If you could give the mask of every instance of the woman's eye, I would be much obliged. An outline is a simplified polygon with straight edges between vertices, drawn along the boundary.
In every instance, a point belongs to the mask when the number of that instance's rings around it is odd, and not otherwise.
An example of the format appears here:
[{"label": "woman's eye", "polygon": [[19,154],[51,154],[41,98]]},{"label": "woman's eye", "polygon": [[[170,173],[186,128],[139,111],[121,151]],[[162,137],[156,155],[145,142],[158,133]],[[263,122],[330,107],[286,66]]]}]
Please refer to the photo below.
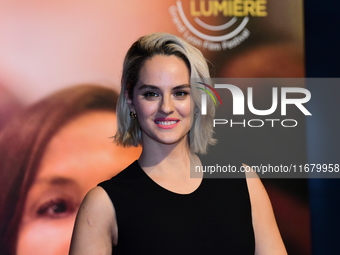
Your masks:
[{"label": "woman's eye", "polygon": [[153,92],[147,92],[142,95],[146,98],[150,98],[157,97],[159,96],[157,93]]},{"label": "woman's eye", "polygon": [[36,214],[40,217],[56,218],[60,218],[68,216],[70,214],[75,212],[77,208],[69,201],[67,201],[63,199],[55,199],[57,200],[52,200],[45,203],[40,206]]},{"label": "woman's eye", "polygon": [[178,91],[180,92],[176,92],[174,93],[175,97],[184,97],[188,95],[189,93],[185,91]]}]

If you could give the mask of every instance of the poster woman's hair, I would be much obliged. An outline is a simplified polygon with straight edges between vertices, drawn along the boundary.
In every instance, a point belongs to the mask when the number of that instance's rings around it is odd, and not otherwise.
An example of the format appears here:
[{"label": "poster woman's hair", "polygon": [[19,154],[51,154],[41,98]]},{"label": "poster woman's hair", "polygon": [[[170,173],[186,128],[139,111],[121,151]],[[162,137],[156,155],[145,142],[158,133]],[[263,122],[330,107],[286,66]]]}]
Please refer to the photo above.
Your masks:
[{"label": "poster woman's hair", "polygon": [[12,119],[4,128],[0,134],[0,250],[2,255],[14,255],[16,247],[17,238],[27,194],[35,179],[38,169],[46,148],[51,139],[63,126],[76,117],[90,111],[104,110],[115,112],[118,95],[113,90],[95,85],[81,85],[65,89],[46,98],[29,107]]}]

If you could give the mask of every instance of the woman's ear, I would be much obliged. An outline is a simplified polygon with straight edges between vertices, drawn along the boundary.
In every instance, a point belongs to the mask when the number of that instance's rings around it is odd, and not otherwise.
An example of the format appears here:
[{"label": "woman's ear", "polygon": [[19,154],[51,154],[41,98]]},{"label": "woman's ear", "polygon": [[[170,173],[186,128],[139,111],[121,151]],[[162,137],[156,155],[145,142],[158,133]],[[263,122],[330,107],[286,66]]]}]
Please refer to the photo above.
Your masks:
[{"label": "woman's ear", "polygon": [[135,112],[135,111],[132,100],[129,96],[127,91],[124,92],[124,93],[126,100],[127,103],[131,112]]}]

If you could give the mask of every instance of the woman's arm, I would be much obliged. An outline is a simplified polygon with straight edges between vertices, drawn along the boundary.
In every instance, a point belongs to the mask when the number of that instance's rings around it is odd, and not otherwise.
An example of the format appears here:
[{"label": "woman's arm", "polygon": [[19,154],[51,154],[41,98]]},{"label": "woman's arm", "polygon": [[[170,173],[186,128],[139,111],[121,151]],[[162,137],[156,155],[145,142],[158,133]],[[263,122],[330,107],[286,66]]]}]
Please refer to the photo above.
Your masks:
[{"label": "woman's arm", "polygon": [[255,173],[247,173],[247,182],[250,198],[252,209],[252,219],[255,237],[255,242],[256,246],[255,253],[257,255],[286,255],[287,253],[285,247],[278,229],[270,201],[266,191],[261,181]]},{"label": "woman's arm", "polygon": [[112,255],[112,246],[117,240],[117,226],[114,208],[110,199],[105,191],[100,187],[96,187],[88,192],[81,205],[78,212],[73,232],[69,255],[94,255],[99,254],[108,255]]}]

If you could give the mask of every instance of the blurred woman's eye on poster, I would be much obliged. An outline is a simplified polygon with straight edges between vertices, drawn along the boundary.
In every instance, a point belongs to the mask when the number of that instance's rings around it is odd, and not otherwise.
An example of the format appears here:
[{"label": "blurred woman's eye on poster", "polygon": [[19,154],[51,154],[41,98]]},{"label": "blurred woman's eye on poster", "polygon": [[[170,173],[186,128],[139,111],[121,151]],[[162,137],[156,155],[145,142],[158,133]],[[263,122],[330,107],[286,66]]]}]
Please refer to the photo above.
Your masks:
[{"label": "blurred woman's eye on poster", "polygon": [[79,193],[71,185],[59,186],[54,187],[54,184],[46,184],[33,186],[29,193],[26,204],[25,214],[24,215],[29,217],[30,220],[58,220],[67,217],[73,216],[76,212],[80,204],[82,198]]}]

